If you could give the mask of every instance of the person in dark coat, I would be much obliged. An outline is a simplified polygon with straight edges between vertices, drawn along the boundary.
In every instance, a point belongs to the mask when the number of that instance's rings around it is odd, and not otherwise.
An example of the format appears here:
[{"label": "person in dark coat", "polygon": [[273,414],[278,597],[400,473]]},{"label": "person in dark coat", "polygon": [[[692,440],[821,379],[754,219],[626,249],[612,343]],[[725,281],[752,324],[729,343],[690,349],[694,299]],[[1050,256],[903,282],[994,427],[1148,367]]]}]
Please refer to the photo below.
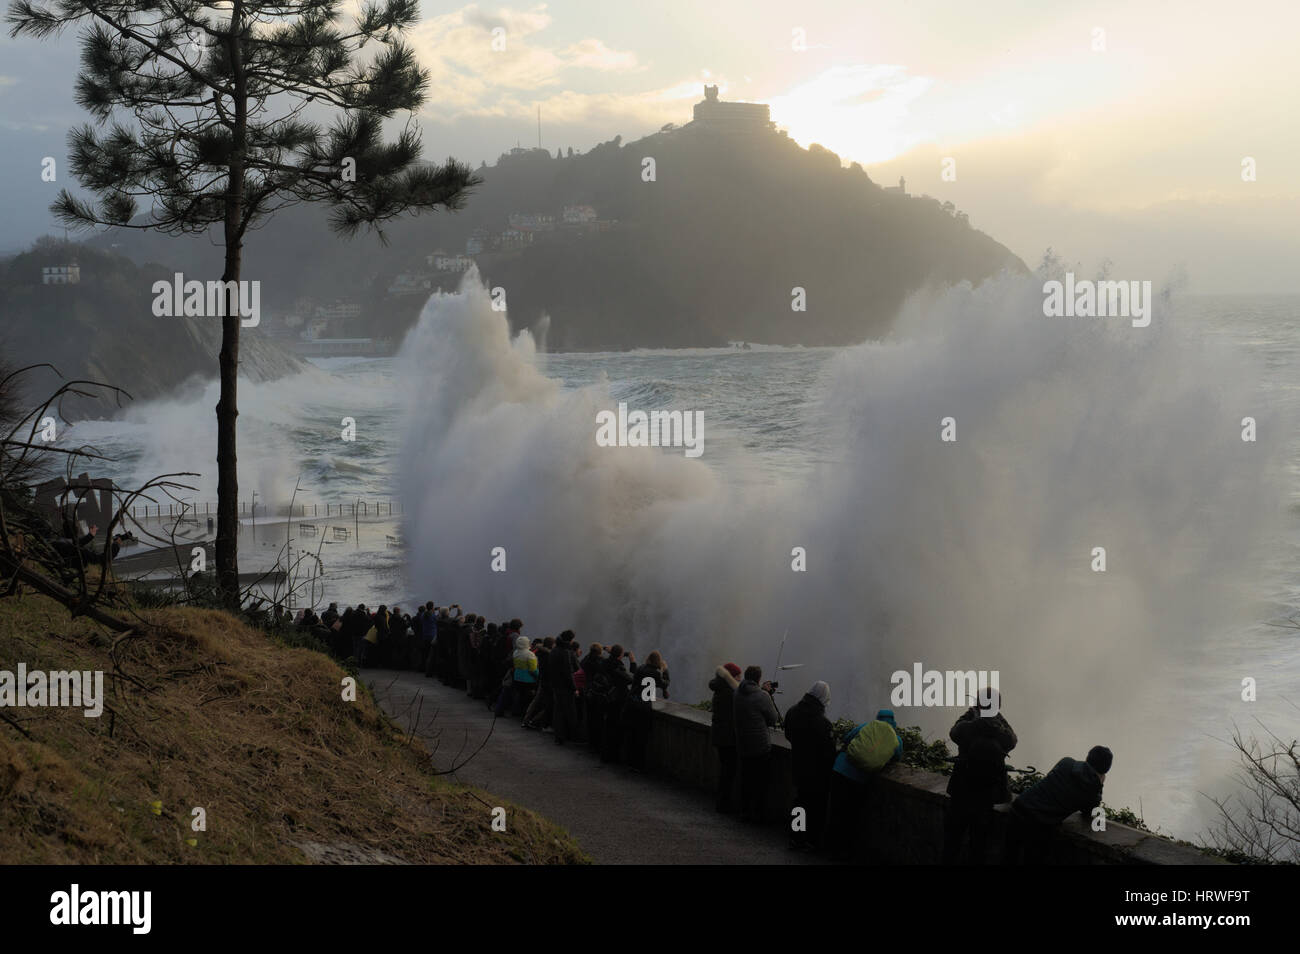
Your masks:
[{"label": "person in dark coat", "polygon": [[802,808],[806,816],[804,830],[791,829],[791,846],[808,852],[820,847],[825,825],[831,770],[837,753],[831,723],[825,713],[830,697],[829,685],[819,680],[787,713],[784,722],[784,732],[791,745],[792,774],[795,788],[795,798],[792,808]]},{"label": "person in dark coat", "polygon": [[477,622],[477,614],[469,614],[460,621],[457,638],[457,687],[465,689],[467,695],[472,695],[472,685],[474,674],[474,627]]},{"label": "person in dark coat", "polygon": [[716,806],[717,811],[729,814],[733,809],[733,801],[737,771],[737,757],[734,714],[734,693],[739,686],[742,673],[735,663],[727,663],[715,669],[715,675],[708,685],[713,694],[711,709],[712,714],[711,741],[718,757],[719,767]]},{"label": "person in dark coat", "polygon": [[451,638],[451,623],[447,607],[436,607],[432,616],[432,638],[426,663],[426,676],[439,678],[443,682],[446,647]]},{"label": "person in dark coat", "polygon": [[950,738],[958,747],[958,754],[947,787],[949,799],[946,809],[942,860],[944,864],[957,864],[962,842],[969,831],[970,864],[985,865],[988,836],[992,826],[994,805],[1010,800],[1006,775],[1005,759],[1017,744],[1017,735],[1000,711],[1001,699],[997,691],[989,689],[976,706],[969,709],[957,720],[950,731]]},{"label": "person in dark coat", "polygon": [[551,653],[557,643],[554,637],[547,636],[541,642],[541,646],[535,650],[538,662],[538,689],[523,717],[522,725],[527,728],[542,729],[551,725],[553,711],[553,695],[548,673]]},{"label": "person in dark coat", "polygon": [[404,668],[416,671],[421,671],[424,657],[424,650],[422,646],[423,607],[417,607],[417,614],[413,617],[405,617],[407,628]]},{"label": "person in dark coat", "polygon": [[744,677],[734,696],[733,707],[740,775],[741,795],[741,816],[742,821],[761,822],[765,813],[770,764],[771,743],[769,728],[779,723],[779,714],[771,696],[772,688],[770,682],[763,682],[761,667],[751,666],[744,671]]},{"label": "person in dark coat", "polygon": [[[608,680],[603,677],[603,647],[598,643],[592,643],[580,666],[584,676],[584,687],[580,694],[580,715],[586,727],[586,736],[589,746],[598,751],[603,737],[603,726],[604,706],[608,692]],[[596,689],[600,681],[599,693]]]},{"label": "person in dark coat", "polygon": [[391,668],[400,669],[407,668],[408,647],[407,643],[410,619],[408,615],[404,614],[398,606],[394,606],[391,611],[389,622],[389,635],[388,664]]},{"label": "person in dark coat", "polygon": [[436,647],[438,663],[437,673],[439,679],[444,685],[455,686],[458,681],[458,649],[460,630],[460,611],[458,605],[454,605],[439,613],[439,618],[436,625],[437,635]]},{"label": "person in dark coat", "polygon": [[[73,568],[94,566],[101,563],[103,554],[94,550],[93,545],[98,529],[97,525],[92,524],[85,535],[75,536],[75,529],[70,536],[53,540],[53,547],[69,567]],[[122,545],[127,539],[126,534],[119,533],[113,535],[106,548],[111,551],[111,558],[116,558]]]},{"label": "person in dark coat", "polygon": [[376,631],[376,640],[370,647],[368,651],[368,665],[382,668],[388,665],[388,658],[391,638],[390,625],[390,615],[386,606],[381,603],[372,619],[372,623]]},{"label": "person in dark coat", "polygon": [[562,745],[577,734],[576,709],[576,690],[574,675],[578,668],[578,662],[572,650],[574,634],[571,630],[565,630],[559,636],[555,646],[547,658],[546,673],[551,693],[553,717],[553,729],[556,745]]},{"label": "person in dark coat", "polygon": [[368,645],[364,638],[372,624],[371,616],[364,604],[358,604],[354,611],[351,622],[350,644],[352,649],[352,654],[359,669],[366,664],[366,649]]},{"label": "person in dark coat", "polygon": [[336,621],[337,629],[331,624],[331,645],[337,657],[341,660],[346,660],[351,655],[352,649],[351,637],[352,631],[352,619],[356,609],[348,606]]},{"label": "person in dark coat", "polygon": [[433,656],[436,637],[436,624],[437,620],[436,609],[433,603],[429,600],[424,606],[423,611],[419,618],[419,626],[417,633],[419,638],[420,656],[420,664],[414,667],[424,672],[427,677],[433,673]]},{"label": "person in dark coat", "polygon": [[[603,672],[611,685],[604,717],[604,738],[601,753],[602,762],[620,761],[622,754],[623,730],[623,710],[631,689],[633,677],[624,664],[624,651],[617,643],[610,648]],[[635,666],[635,660],[633,654],[629,651],[626,658]]]},{"label": "person in dark coat", "polygon": [[[486,699],[489,707],[494,706],[501,682],[499,662],[501,651],[499,636],[499,626],[495,623],[486,623],[479,642],[476,679],[477,691],[475,698]],[[483,617],[479,617],[482,624]]]},{"label": "person in dark coat", "polygon": [[1053,833],[1069,815],[1078,811],[1086,823],[1091,823],[1093,811],[1101,804],[1104,780],[1112,765],[1113,755],[1110,749],[1099,745],[1092,748],[1083,762],[1068,757],[1062,758],[1042,780],[1018,796],[1011,804],[1004,863],[1016,864],[1024,861],[1031,864],[1042,863]]},{"label": "person in dark coat", "polygon": [[653,702],[667,698],[669,679],[667,668],[659,651],[650,652],[645,662],[635,670],[623,714],[627,744],[628,765],[636,772],[644,771],[645,755],[653,719]]},{"label": "person in dark coat", "polygon": [[488,692],[488,708],[498,712],[502,711],[501,701],[513,692],[513,653],[515,649],[515,641],[519,634],[508,620],[497,624],[497,638],[493,655],[495,663],[495,678],[500,686],[499,692]]}]

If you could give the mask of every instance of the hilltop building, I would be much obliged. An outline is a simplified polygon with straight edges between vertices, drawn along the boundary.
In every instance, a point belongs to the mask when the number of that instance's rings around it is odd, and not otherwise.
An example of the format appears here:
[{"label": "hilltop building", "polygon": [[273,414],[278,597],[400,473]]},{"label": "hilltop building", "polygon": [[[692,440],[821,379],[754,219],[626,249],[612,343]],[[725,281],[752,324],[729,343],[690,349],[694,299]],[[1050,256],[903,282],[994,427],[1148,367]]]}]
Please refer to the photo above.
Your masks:
[{"label": "hilltop building", "polygon": [[894,193],[906,196],[907,194],[905,187],[905,178],[900,176],[898,187],[884,187],[883,191],[890,193]]},{"label": "hilltop building", "polygon": [[721,101],[718,97],[718,87],[705,85],[705,99],[694,105],[692,126],[722,132],[747,134],[773,131],[774,125],[770,118],[770,107],[766,104],[731,102]]}]

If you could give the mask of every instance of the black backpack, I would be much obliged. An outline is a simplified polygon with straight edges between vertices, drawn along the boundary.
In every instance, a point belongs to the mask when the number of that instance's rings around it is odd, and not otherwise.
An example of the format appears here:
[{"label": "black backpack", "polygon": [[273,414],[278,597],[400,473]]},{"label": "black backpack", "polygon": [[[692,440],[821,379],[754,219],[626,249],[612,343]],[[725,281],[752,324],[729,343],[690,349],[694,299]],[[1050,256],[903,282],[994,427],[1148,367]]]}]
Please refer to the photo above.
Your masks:
[{"label": "black backpack", "polygon": [[602,665],[596,668],[589,685],[586,688],[586,694],[594,702],[601,703],[610,701],[614,694],[614,684],[606,667]]}]

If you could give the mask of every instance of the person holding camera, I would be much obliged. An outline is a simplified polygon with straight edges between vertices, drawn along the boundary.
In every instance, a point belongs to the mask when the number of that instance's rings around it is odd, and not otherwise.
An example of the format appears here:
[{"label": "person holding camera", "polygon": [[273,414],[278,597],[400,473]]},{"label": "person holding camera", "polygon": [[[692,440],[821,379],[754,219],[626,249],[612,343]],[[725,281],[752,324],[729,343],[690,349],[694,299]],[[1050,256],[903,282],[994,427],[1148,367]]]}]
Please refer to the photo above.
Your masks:
[{"label": "person holding camera", "polygon": [[1001,699],[996,689],[982,690],[977,705],[967,710],[951,728],[950,737],[959,748],[947,789],[949,800],[946,809],[942,860],[944,864],[956,864],[962,843],[969,832],[970,864],[977,865],[985,864],[988,838],[992,826],[994,805],[1010,801],[1005,764],[1006,757],[1017,746],[1017,735],[1000,711]]}]

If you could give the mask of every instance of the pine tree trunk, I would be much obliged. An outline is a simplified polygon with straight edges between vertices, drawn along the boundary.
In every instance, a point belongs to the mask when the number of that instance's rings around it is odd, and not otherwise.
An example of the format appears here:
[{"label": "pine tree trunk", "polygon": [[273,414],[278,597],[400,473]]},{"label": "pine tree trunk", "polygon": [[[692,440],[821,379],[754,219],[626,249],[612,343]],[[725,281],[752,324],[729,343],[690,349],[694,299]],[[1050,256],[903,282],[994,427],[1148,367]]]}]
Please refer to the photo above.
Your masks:
[{"label": "pine tree trunk", "polygon": [[[237,301],[228,304],[227,316],[223,318],[222,346],[219,357],[220,377],[220,394],[216,410],[218,421],[217,463],[218,467],[218,500],[216,554],[217,582],[223,601],[233,608],[238,606],[238,480],[236,447],[237,387],[240,320]],[[239,281],[241,266],[241,250],[238,245],[227,244],[223,281]]]},{"label": "pine tree trunk", "polygon": [[234,99],[235,125],[225,205],[224,231],[225,261],[223,281],[237,284],[225,285],[226,307],[222,327],[222,344],[219,357],[220,393],[216,411],[218,422],[218,502],[216,556],[217,583],[223,601],[234,610],[239,606],[238,557],[238,473],[236,447],[237,395],[240,324],[237,289],[242,267],[242,220],[244,209],[244,154],[247,118],[246,79],[243,69],[241,44],[242,2],[236,0],[232,13],[230,34],[227,38],[235,95]]}]

